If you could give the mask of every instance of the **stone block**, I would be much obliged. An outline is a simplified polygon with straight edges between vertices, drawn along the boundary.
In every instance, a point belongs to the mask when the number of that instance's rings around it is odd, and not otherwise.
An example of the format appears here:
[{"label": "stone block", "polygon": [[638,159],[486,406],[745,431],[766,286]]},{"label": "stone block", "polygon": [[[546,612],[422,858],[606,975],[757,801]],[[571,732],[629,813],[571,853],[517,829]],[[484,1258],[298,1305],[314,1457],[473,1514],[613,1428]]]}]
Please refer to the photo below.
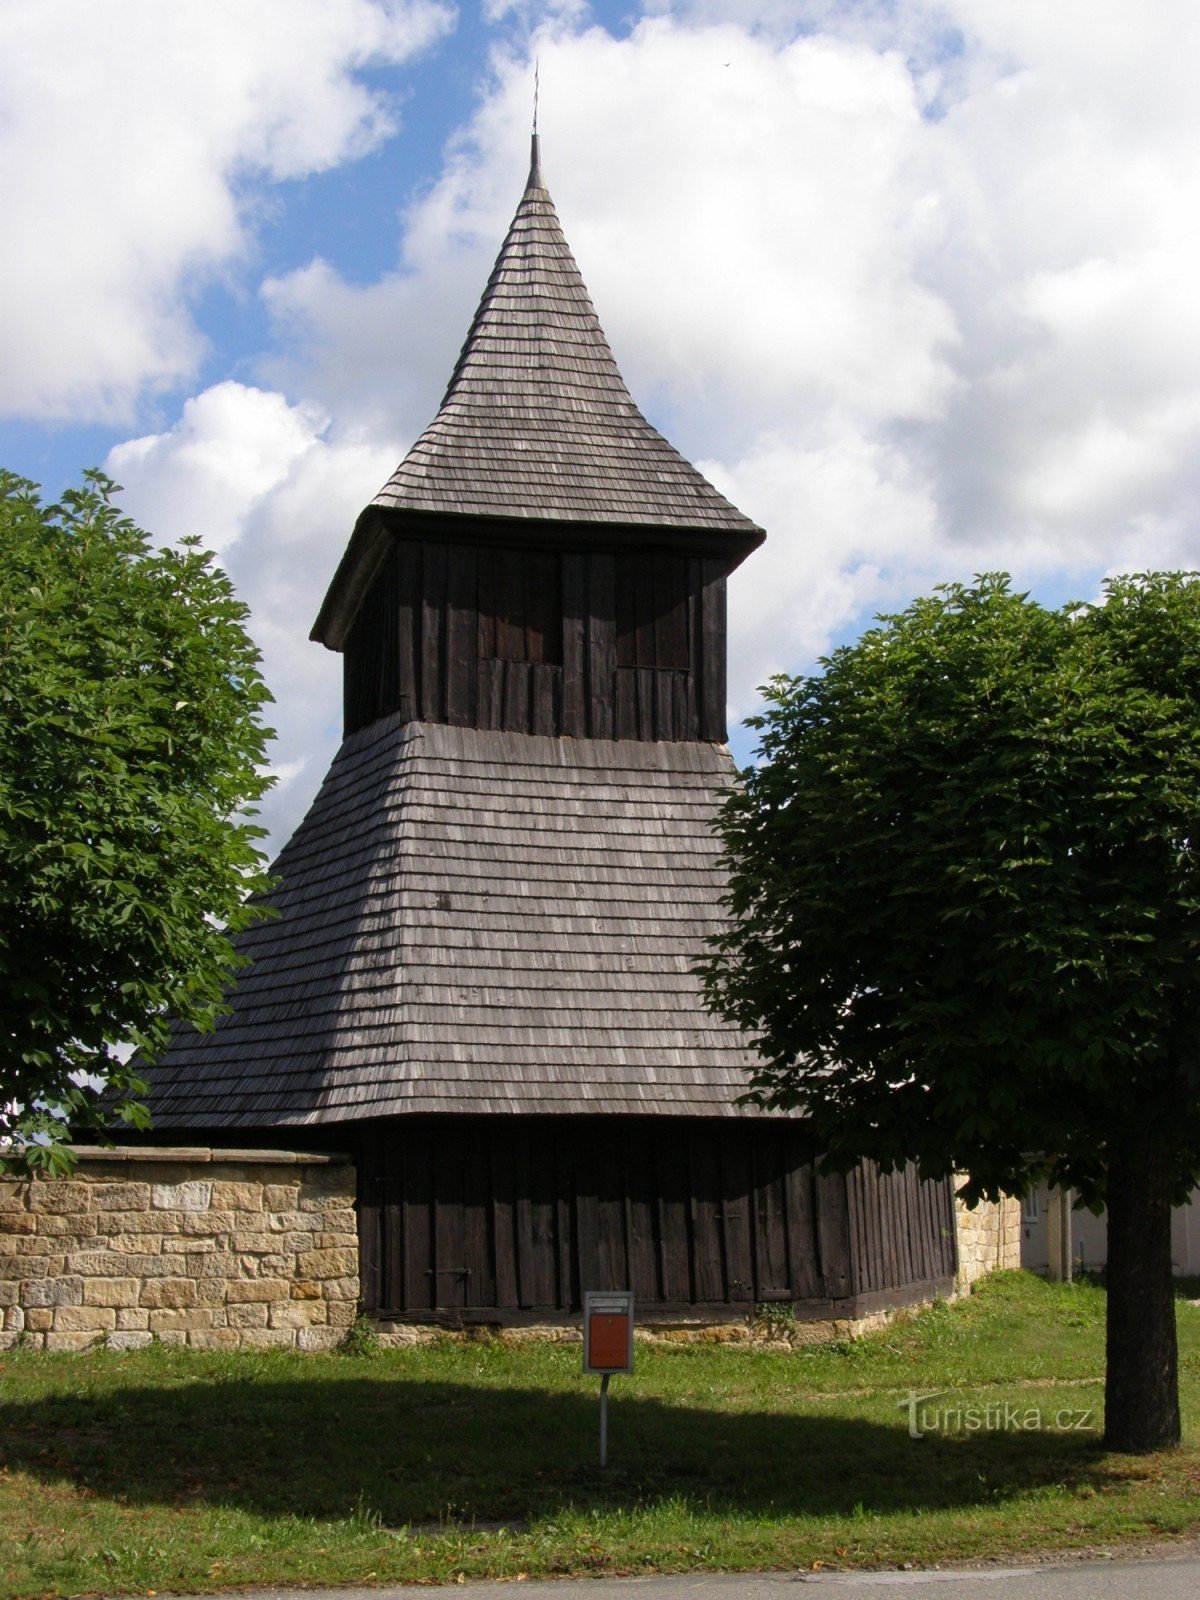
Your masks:
[{"label": "stone block", "polygon": [[323,1250],[349,1250],[357,1252],[358,1242],[356,1233],[339,1231],[337,1232],[321,1233],[314,1235],[311,1248]]},{"label": "stone block", "polygon": [[150,1309],[178,1309],[195,1306],[197,1300],[196,1284],[193,1279],[182,1277],[169,1277],[147,1281],[141,1288],[140,1305]]},{"label": "stone block", "polygon": [[263,1210],[263,1191],[261,1185],[247,1182],[215,1181],[212,1185],[212,1205],[215,1210],[259,1213]]},{"label": "stone block", "polygon": [[295,1331],[287,1329],[257,1328],[246,1328],[241,1331],[241,1342],[244,1347],[264,1348],[269,1347],[292,1347],[295,1342]]},{"label": "stone block", "polygon": [[116,1325],[118,1330],[131,1331],[146,1330],[149,1326],[149,1312],[139,1307],[117,1308],[117,1321]]},{"label": "stone block", "polygon": [[91,1186],[79,1180],[69,1179],[60,1181],[32,1181],[29,1190],[29,1209],[36,1212],[69,1213],[84,1213],[90,1211],[90,1192]]},{"label": "stone block", "polygon": [[53,1327],[53,1309],[49,1307],[25,1308],[25,1324],[27,1330],[35,1332],[45,1332]]},{"label": "stone block", "polygon": [[186,1330],[172,1329],[164,1329],[151,1335],[153,1340],[164,1346],[183,1347],[187,1344],[188,1334]]},{"label": "stone block", "polygon": [[295,1210],[299,1194],[299,1181],[291,1184],[272,1183],[263,1186],[263,1208],[270,1212],[286,1212]]},{"label": "stone block", "polygon": [[162,1250],[164,1254],[181,1254],[196,1255],[214,1253],[217,1249],[216,1240],[210,1236],[200,1235],[165,1236],[162,1241]]},{"label": "stone block", "polygon": [[193,1279],[196,1289],[196,1303],[217,1306],[223,1306],[226,1302],[227,1290],[228,1285],[223,1278],[214,1277]]},{"label": "stone block", "polygon": [[211,1328],[213,1321],[213,1312],[211,1308],[191,1307],[184,1309],[152,1309],[149,1314],[149,1326],[151,1332],[162,1335],[171,1332],[186,1332]]},{"label": "stone block", "polygon": [[95,1211],[144,1212],[150,1208],[151,1196],[150,1184],[143,1182],[108,1182],[93,1185],[91,1209]]},{"label": "stone block", "polygon": [[294,1300],[317,1300],[323,1298],[320,1284],[310,1280],[295,1280],[290,1285],[290,1297]]},{"label": "stone block", "polygon": [[6,1214],[27,1209],[27,1202],[29,1185],[27,1181],[0,1178],[0,1214]]},{"label": "stone block", "polygon": [[107,1214],[101,1213],[100,1217],[106,1233],[111,1237],[120,1236],[143,1240],[136,1248],[153,1248],[148,1239],[176,1232],[181,1213],[168,1213],[160,1211],[148,1210],[144,1211],[116,1211]]},{"label": "stone block", "polygon": [[34,1345],[41,1347],[43,1338],[42,1334],[30,1335],[22,1330],[21,1332],[13,1331],[0,1331],[0,1352],[13,1349],[22,1344],[27,1346]]},{"label": "stone block", "polygon": [[289,1287],[287,1281],[277,1278],[260,1278],[258,1279],[240,1279],[229,1282],[226,1293],[226,1301],[230,1305],[253,1302],[266,1303],[287,1301],[289,1297]]},{"label": "stone block", "polygon": [[298,1329],[296,1336],[297,1347],[304,1351],[325,1351],[335,1348],[343,1336],[342,1330],[335,1327],[319,1326]]},{"label": "stone block", "polygon": [[234,1232],[230,1241],[232,1249],[239,1254],[268,1254],[278,1250],[278,1236],[271,1234],[265,1227],[260,1230]]},{"label": "stone block", "polygon": [[352,1204],[354,1197],[353,1187],[349,1192],[311,1192],[307,1187],[300,1192],[298,1207],[300,1211],[310,1213],[314,1212],[323,1213],[341,1210]]},{"label": "stone block", "polygon": [[[98,1236],[101,1223],[93,1213],[58,1214],[54,1213],[42,1213],[35,1216],[28,1214],[36,1223],[39,1234],[44,1238],[84,1239]],[[2,1219],[0,1220],[0,1236],[5,1230]]]},{"label": "stone block", "polygon": [[240,1329],[262,1327],[267,1327],[269,1306],[264,1303],[229,1304],[226,1309],[227,1322],[230,1327]]},{"label": "stone block", "polygon": [[242,1342],[242,1331],[234,1328],[212,1328],[214,1329],[196,1331],[189,1334],[188,1344],[195,1349],[218,1348],[237,1348]]},{"label": "stone block", "polygon": [[[49,1218],[41,1218],[36,1214],[26,1211],[14,1211],[0,1216],[0,1240],[14,1238],[20,1235],[30,1235],[38,1233],[40,1222]],[[74,1217],[60,1219],[69,1223],[75,1221]]]},{"label": "stone block", "polygon": [[0,1325],[5,1331],[16,1332],[24,1331],[26,1324],[26,1314],[23,1308],[17,1305],[12,1305],[5,1307],[0,1317]]},{"label": "stone block", "polygon": [[65,1276],[28,1281],[23,1285],[20,1298],[25,1307],[51,1307],[78,1306],[83,1303],[83,1280],[76,1276]]},{"label": "stone block", "polygon": [[61,1306],[54,1309],[53,1328],[55,1332],[89,1332],[96,1333],[114,1329],[116,1325],[116,1313],[114,1308],[84,1305],[80,1306]]},{"label": "stone block", "polygon": [[108,1349],[117,1351],[143,1348],[152,1343],[153,1336],[150,1332],[142,1330],[116,1330],[107,1335],[105,1342]]},{"label": "stone block", "polygon": [[100,1332],[95,1332],[56,1330],[38,1336],[43,1340],[43,1348],[49,1351],[81,1351],[98,1344],[105,1336]]},{"label": "stone block", "polygon": [[[301,1234],[307,1240],[322,1227],[323,1213],[306,1213],[295,1210],[281,1210],[266,1214],[267,1223],[272,1233]],[[306,1242],[302,1247],[306,1248],[311,1246]]]},{"label": "stone block", "polygon": [[343,1329],[353,1325],[357,1312],[357,1303],[353,1300],[327,1302],[327,1317],[329,1325]]},{"label": "stone block", "polygon": [[180,1183],[155,1183],[151,1185],[151,1204],[155,1210],[175,1210],[192,1214],[209,1211],[213,1186],[210,1181],[190,1180]]},{"label": "stone block", "polygon": [[274,1303],[270,1305],[268,1323],[270,1328],[299,1328],[325,1323],[327,1319],[327,1311],[325,1303],[321,1301],[289,1301],[284,1303]]},{"label": "stone block", "polygon": [[15,1305],[19,1302],[19,1286],[16,1280],[8,1280],[0,1283],[0,1307]]},{"label": "stone block", "polygon": [[325,1280],[322,1285],[323,1297],[327,1300],[345,1300],[356,1302],[358,1298],[360,1287],[358,1278],[350,1276]]},{"label": "stone block", "polygon": [[300,1274],[307,1278],[321,1279],[343,1277],[358,1273],[357,1252],[347,1248],[342,1249],[318,1250],[299,1253],[297,1263]]},{"label": "stone block", "polygon": [[232,1211],[213,1209],[205,1212],[181,1214],[179,1232],[186,1235],[220,1237],[229,1235],[234,1231],[236,1213]]},{"label": "stone block", "polygon": [[173,1257],[177,1264],[182,1260],[182,1269],[185,1275],[198,1279],[217,1278],[222,1280],[233,1279],[239,1277],[239,1258],[223,1251],[218,1250],[212,1253],[187,1254],[182,1257]]},{"label": "stone block", "polygon": [[83,1280],[83,1304],[88,1305],[119,1307],[129,1307],[138,1305],[140,1281],[132,1277],[98,1278]]},{"label": "stone block", "polygon": [[[55,1267],[55,1259],[47,1256],[37,1256],[15,1253],[9,1254],[0,1254],[0,1281],[9,1281],[19,1279],[44,1278],[50,1276]],[[61,1259],[58,1263],[58,1270],[61,1270]]]}]

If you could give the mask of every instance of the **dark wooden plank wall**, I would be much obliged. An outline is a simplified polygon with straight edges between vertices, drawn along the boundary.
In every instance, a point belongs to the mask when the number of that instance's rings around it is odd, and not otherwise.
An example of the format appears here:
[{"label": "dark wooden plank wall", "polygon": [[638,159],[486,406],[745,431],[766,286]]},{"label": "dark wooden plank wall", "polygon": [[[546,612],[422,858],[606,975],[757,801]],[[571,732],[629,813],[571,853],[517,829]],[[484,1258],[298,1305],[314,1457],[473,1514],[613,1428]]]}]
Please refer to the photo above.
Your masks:
[{"label": "dark wooden plank wall", "polygon": [[547,1125],[535,1118],[390,1120],[366,1126],[359,1161],[363,1298],[368,1310],[419,1317],[576,1311],[586,1289],[632,1287],[641,1310],[662,1312],[700,1307],[735,1311],[770,1302],[857,1302],[914,1284],[946,1283],[956,1266],[950,1186],[919,1183],[910,1170],[883,1178],[866,1163],[848,1178],[815,1175],[800,1130],[780,1124],[717,1123],[700,1120],[590,1119]]},{"label": "dark wooden plank wall", "polygon": [[345,732],[349,733],[397,710],[406,718],[517,732],[608,738],[725,741],[725,568],[719,560],[665,551],[556,551],[397,539],[364,601],[346,645],[344,673]]}]

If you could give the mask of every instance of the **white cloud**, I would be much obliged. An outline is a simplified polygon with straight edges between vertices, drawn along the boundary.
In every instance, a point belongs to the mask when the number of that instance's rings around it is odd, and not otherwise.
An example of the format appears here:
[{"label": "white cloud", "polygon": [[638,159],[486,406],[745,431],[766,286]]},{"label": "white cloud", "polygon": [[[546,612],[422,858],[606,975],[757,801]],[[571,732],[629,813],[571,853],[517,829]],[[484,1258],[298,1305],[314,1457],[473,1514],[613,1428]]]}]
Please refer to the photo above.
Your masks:
[{"label": "white cloud", "polygon": [[8,246],[0,256],[0,413],[47,418],[121,419],[146,387],[178,382],[194,371],[203,347],[188,302],[198,285],[245,255],[254,182],[285,180],[320,170],[364,152],[393,130],[385,104],[353,76],[364,65],[406,60],[447,26],[448,10],[425,0],[169,0],[9,0],[0,11],[0,174]]},{"label": "white cloud", "polygon": [[290,406],[281,395],[225,381],[189,401],[179,422],[170,431],[129,441],[110,452],[104,469],[124,485],[120,504],[135,520],[165,542],[196,533],[207,547],[219,550],[222,563],[251,611],[250,631],[263,656],[263,674],[277,701],[269,716],[277,734],[269,758],[277,781],[262,808],[276,851],[301,817],[341,735],[341,659],[311,641],[307,635],[359,511],[395,465],[393,450],[360,437],[332,434],[327,417],[311,404]]}]

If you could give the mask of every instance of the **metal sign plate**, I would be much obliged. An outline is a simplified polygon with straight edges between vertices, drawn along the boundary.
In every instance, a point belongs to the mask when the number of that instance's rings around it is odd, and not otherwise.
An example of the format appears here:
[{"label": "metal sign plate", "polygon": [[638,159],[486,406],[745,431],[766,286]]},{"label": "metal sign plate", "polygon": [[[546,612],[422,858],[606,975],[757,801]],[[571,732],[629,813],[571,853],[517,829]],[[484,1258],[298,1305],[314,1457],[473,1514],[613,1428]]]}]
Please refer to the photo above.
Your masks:
[{"label": "metal sign plate", "polygon": [[588,1373],[610,1374],[616,1372],[629,1373],[633,1371],[634,1298],[631,1291],[586,1291],[584,1297],[584,1371]]}]

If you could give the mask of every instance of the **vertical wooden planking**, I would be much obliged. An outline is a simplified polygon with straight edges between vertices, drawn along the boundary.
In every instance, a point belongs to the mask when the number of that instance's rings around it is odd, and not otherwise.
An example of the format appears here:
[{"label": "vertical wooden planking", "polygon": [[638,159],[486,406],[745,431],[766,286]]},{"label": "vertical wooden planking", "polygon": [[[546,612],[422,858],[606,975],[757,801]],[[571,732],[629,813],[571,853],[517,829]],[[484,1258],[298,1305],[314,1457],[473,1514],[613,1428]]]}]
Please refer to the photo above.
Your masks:
[{"label": "vertical wooden planking", "polygon": [[531,679],[531,708],[530,731],[536,734],[555,735],[561,731],[560,714],[563,667],[551,664],[536,664],[529,668]]},{"label": "vertical wooden planking", "polygon": [[380,1270],[383,1305],[386,1310],[400,1311],[406,1308],[404,1176],[403,1168],[405,1145],[394,1126],[386,1125],[379,1155],[381,1214],[381,1251]]},{"label": "vertical wooden planking", "polygon": [[653,738],[661,740],[674,740],[681,737],[675,726],[675,672],[657,670],[653,673],[654,687]]},{"label": "vertical wooden planking", "polygon": [[723,566],[718,560],[706,559],[702,564],[703,581],[701,603],[701,738],[711,742],[724,742],[726,737],[725,712],[726,678],[726,583]]},{"label": "vertical wooden planking", "polygon": [[497,566],[498,554],[495,548],[490,546],[480,546],[477,555],[477,657],[481,662],[494,660],[497,656],[496,631],[497,597]]},{"label": "vertical wooden planking", "polygon": [[555,1139],[551,1158],[555,1174],[556,1254],[556,1304],[560,1310],[571,1310],[581,1305],[578,1282],[577,1255],[573,1230],[574,1146],[580,1136],[577,1132]]},{"label": "vertical wooden planking", "polygon": [[829,1298],[840,1299],[849,1297],[852,1283],[851,1274],[848,1210],[845,1177],[837,1173],[818,1176],[816,1184],[817,1228],[824,1292]]},{"label": "vertical wooden planking", "polygon": [[612,711],[614,695],[615,655],[614,557],[610,554],[595,552],[588,557],[588,659],[587,704],[588,732],[594,738],[614,738]]},{"label": "vertical wooden planking", "polygon": [[655,681],[659,675],[653,668],[638,668],[632,675],[636,688],[636,706],[635,733],[631,736],[645,740],[651,740],[657,737],[655,725]]},{"label": "vertical wooden planking", "polygon": [[691,1261],[692,1253],[689,1232],[689,1183],[686,1145],[687,1126],[672,1118],[659,1119],[653,1128],[654,1167],[657,1190],[659,1265],[662,1299],[667,1304],[687,1303],[692,1297]]},{"label": "vertical wooden planking", "polygon": [[683,677],[686,706],[686,731],[683,736],[689,739],[700,739],[706,737],[702,729],[701,714],[702,697],[699,680],[703,658],[701,630],[703,612],[702,597],[702,563],[698,557],[689,557],[687,567],[687,625],[689,646],[688,667]]},{"label": "vertical wooden planking", "polygon": [[614,675],[614,683],[612,737],[620,739],[635,739],[639,737],[636,685],[640,674],[638,669],[618,667]]},{"label": "vertical wooden planking", "polygon": [[591,1290],[615,1287],[605,1282],[601,1258],[598,1176],[599,1163],[595,1140],[580,1130],[574,1142],[576,1253],[579,1292],[581,1296]]},{"label": "vertical wooden planking", "polygon": [[482,729],[499,731],[503,728],[505,672],[506,663],[492,658],[477,662],[477,725]]},{"label": "vertical wooden planking", "polygon": [[688,561],[686,557],[672,552],[659,551],[654,554],[654,665],[661,670],[686,670],[690,664],[688,628]]},{"label": "vertical wooden planking", "polygon": [[651,551],[637,551],[629,560],[629,574],[633,591],[635,648],[635,663],[637,667],[653,669],[657,664],[656,651],[655,600],[655,554]]},{"label": "vertical wooden planking", "polygon": [[787,1227],[784,1185],[783,1143],[778,1129],[768,1126],[754,1128],[751,1140],[753,1197],[753,1258],[756,1299],[782,1298],[791,1287],[787,1251]]},{"label": "vertical wooden planking", "polygon": [[751,1237],[751,1170],[747,1128],[742,1124],[728,1123],[718,1129],[722,1174],[722,1217],[726,1274],[726,1299],[733,1303],[751,1303],[755,1300]]},{"label": "vertical wooden planking", "polygon": [[444,687],[445,627],[447,564],[447,547],[443,544],[425,541],[422,548],[423,566],[421,692],[421,715],[426,720],[440,722],[444,720],[445,702]]},{"label": "vertical wooden planking", "polygon": [[435,1306],[433,1273],[436,1263],[434,1259],[431,1210],[433,1174],[429,1139],[415,1130],[403,1140],[401,1172],[404,1301],[406,1310],[429,1310]]},{"label": "vertical wooden planking", "polygon": [[525,553],[526,577],[526,657],[530,662],[561,665],[563,657],[562,622],[563,608],[562,559],[557,551],[531,550]]},{"label": "vertical wooden planking", "polygon": [[626,552],[614,557],[615,666],[631,668],[637,666],[637,596],[635,572],[637,559],[636,554]]},{"label": "vertical wooden planking", "polygon": [[514,1166],[513,1135],[511,1127],[502,1120],[499,1125],[492,1125],[490,1141],[490,1171],[493,1218],[493,1234],[496,1307],[500,1309],[516,1309],[519,1303],[514,1205]]},{"label": "vertical wooden planking", "polygon": [[624,1141],[628,1214],[627,1223],[629,1261],[629,1287],[633,1290],[636,1304],[647,1306],[660,1303],[663,1298],[659,1270],[659,1246],[655,1200],[656,1182],[651,1127],[640,1123],[631,1128]]},{"label": "vertical wooden planking", "polygon": [[366,1312],[376,1312],[382,1308],[381,1287],[381,1216],[384,1187],[380,1159],[378,1128],[368,1125],[364,1129],[356,1171],[356,1204],[359,1253],[360,1298]]},{"label": "vertical wooden planking", "polygon": [[956,1210],[952,1179],[948,1178],[939,1182],[940,1202],[941,1244],[940,1261],[943,1276],[955,1276],[959,1268]]},{"label": "vertical wooden planking", "polygon": [[468,1125],[462,1134],[463,1160],[463,1258],[469,1273],[465,1281],[467,1306],[492,1308],[497,1304],[496,1296],[492,1199],[489,1183],[490,1165],[490,1131],[486,1126]]},{"label": "vertical wooden planking", "polygon": [[625,1185],[625,1165],[623,1157],[623,1133],[609,1127],[601,1137],[593,1136],[593,1144],[598,1146],[600,1155],[596,1175],[599,1287],[606,1289],[628,1288],[629,1262],[626,1234]]},{"label": "vertical wooden planking", "polygon": [[799,1148],[797,1139],[784,1134],[783,1183],[789,1280],[793,1295],[798,1299],[817,1298],[825,1292],[824,1287],[817,1212],[816,1176],[813,1167]]},{"label": "vertical wooden planking", "polygon": [[468,545],[454,545],[449,548],[447,562],[446,659],[446,718],[449,723],[460,726],[475,725],[477,682],[478,626],[478,556],[475,547]]},{"label": "vertical wooden planking", "polygon": [[524,552],[499,549],[496,553],[496,656],[505,661],[525,661],[527,657],[526,622],[526,576],[523,558]]},{"label": "vertical wooden planking", "polygon": [[585,686],[586,677],[585,650],[586,570],[584,557],[575,551],[563,555],[562,588],[563,595],[562,706],[561,732],[570,737],[586,737]]},{"label": "vertical wooden planking", "polygon": [[702,1304],[722,1303],[728,1298],[721,1223],[721,1178],[718,1151],[714,1131],[705,1126],[692,1127],[689,1143],[693,1268],[696,1301]]},{"label": "vertical wooden planking", "polygon": [[422,590],[422,549],[421,544],[404,540],[396,544],[397,598],[397,708],[405,720],[416,720],[422,714],[419,689],[421,654]]},{"label": "vertical wooden planking", "polygon": [[530,704],[531,675],[533,670],[528,662],[511,660],[503,663],[504,685],[502,726],[506,732],[527,733],[531,731]]},{"label": "vertical wooden planking", "polygon": [[462,1132],[454,1124],[440,1127],[430,1139],[433,1157],[434,1303],[439,1309],[454,1311],[462,1309],[466,1303],[466,1270],[463,1211],[464,1145]]}]

